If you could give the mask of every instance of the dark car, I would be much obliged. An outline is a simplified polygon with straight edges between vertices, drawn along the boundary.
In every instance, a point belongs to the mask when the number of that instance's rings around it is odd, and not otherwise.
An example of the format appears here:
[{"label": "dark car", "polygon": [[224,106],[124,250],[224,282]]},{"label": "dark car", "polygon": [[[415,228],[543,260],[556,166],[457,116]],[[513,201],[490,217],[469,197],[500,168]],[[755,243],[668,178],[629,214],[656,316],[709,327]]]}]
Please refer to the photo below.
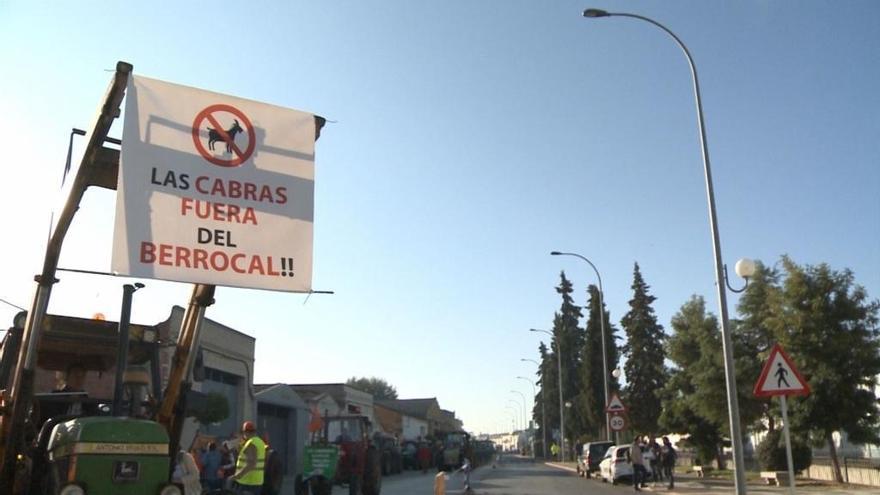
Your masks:
[{"label": "dark car", "polygon": [[615,444],[610,441],[597,441],[583,444],[582,452],[578,459],[577,468],[578,474],[587,478],[591,477],[592,473],[599,471],[599,464],[608,449]]}]

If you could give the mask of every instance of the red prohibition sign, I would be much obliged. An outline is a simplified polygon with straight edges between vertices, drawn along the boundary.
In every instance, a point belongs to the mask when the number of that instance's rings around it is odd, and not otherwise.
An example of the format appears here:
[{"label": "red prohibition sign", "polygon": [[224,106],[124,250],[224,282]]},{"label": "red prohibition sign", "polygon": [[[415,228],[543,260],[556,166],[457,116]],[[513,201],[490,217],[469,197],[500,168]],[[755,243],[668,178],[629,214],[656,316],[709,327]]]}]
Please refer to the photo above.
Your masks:
[{"label": "red prohibition sign", "polygon": [[[255,148],[256,140],[252,123],[244,113],[231,105],[221,104],[216,104],[207,107],[197,114],[192,124],[192,134],[194,145],[201,156],[211,163],[225,167],[237,167],[246,161],[252,154]],[[213,148],[215,144],[226,148],[234,156],[229,159],[218,158],[213,154],[211,149],[206,149],[200,134],[200,129],[203,125],[208,128],[209,148]],[[239,125],[238,120],[227,130],[213,115],[217,112],[225,112],[233,114],[244,126]],[[243,152],[234,142],[234,136],[240,132],[248,136],[248,145]]]}]

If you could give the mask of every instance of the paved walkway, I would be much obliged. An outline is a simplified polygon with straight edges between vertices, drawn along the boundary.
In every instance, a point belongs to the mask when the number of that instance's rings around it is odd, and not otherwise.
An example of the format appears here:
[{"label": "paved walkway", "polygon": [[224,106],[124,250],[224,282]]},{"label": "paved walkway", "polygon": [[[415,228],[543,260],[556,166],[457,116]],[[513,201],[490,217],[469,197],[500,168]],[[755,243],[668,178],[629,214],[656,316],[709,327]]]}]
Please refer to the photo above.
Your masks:
[{"label": "paved walkway", "polygon": [[[645,491],[671,494],[678,494],[699,495],[703,494],[712,495],[735,492],[733,480],[729,480],[714,478],[699,478],[693,475],[687,474],[683,475],[676,475],[675,488],[668,490],[665,483],[649,484]],[[880,487],[842,484],[800,478],[796,481],[795,494],[858,495],[880,495]],[[751,494],[787,494],[791,492],[788,487],[769,486],[760,481],[748,481],[747,486],[747,492]],[[573,473],[576,473],[575,463],[545,462],[546,465]],[[590,481],[585,480],[585,482],[600,482],[595,480]]]}]

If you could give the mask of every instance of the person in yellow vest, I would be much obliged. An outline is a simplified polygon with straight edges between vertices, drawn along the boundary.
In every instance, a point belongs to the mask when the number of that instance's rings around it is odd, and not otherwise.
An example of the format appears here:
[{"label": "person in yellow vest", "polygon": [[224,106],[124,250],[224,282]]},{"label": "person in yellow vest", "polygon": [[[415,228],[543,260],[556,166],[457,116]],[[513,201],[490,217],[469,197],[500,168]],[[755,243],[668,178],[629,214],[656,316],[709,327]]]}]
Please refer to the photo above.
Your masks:
[{"label": "person in yellow vest", "polygon": [[260,495],[264,481],[264,467],[266,459],[266,444],[256,433],[256,428],[253,422],[245,421],[241,427],[242,443],[236,463],[236,471],[231,477],[235,483],[235,493],[241,495]]}]

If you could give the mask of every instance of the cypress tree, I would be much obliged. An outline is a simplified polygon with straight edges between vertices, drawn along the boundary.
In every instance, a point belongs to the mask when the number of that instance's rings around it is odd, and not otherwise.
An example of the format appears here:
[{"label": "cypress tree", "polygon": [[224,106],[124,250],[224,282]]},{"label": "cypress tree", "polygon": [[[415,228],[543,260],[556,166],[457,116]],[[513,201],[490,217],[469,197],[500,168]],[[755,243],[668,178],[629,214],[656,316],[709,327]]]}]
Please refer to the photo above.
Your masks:
[{"label": "cypress tree", "polygon": [[[594,285],[589,285],[588,290],[588,305],[589,309],[588,318],[585,324],[585,340],[582,354],[580,374],[583,385],[578,398],[578,403],[582,418],[583,433],[590,439],[605,438],[606,421],[605,416],[604,373],[608,373],[617,366],[619,352],[616,342],[616,329],[610,322],[609,313],[600,305],[599,289]],[[602,340],[600,316],[605,319],[606,339],[605,337],[608,370],[603,370]],[[609,393],[615,392],[618,388],[616,380],[609,373]]]},{"label": "cypress tree", "polygon": [[667,381],[667,372],[664,364],[666,356],[664,347],[665,335],[662,326],[658,322],[651,304],[657,299],[648,293],[649,286],[645,282],[640,271],[638,263],[635,263],[632,287],[634,297],[629,301],[630,311],[621,319],[621,324],[627,337],[625,351],[627,358],[625,365],[627,384],[625,395],[631,427],[637,434],[655,434],[659,432],[658,421],[660,414],[660,393]]},{"label": "cypress tree", "polygon": [[720,334],[717,319],[705,311],[705,302],[701,296],[693,296],[673,317],[671,323],[673,331],[667,342],[667,354],[673,365],[668,382],[662,393],[662,412],[659,419],[660,426],[669,431],[691,434],[688,441],[695,447],[700,462],[709,462],[716,458],[721,463],[720,458],[724,427],[727,423],[726,406],[726,392]]},{"label": "cypress tree", "polygon": [[[562,296],[562,302],[559,310],[554,317],[553,334],[554,338],[553,349],[557,351],[557,357],[561,351],[563,400],[574,402],[579,391],[581,382],[578,372],[580,364],[580,351],[583,345],[583,333],[579,326],[579,322],[582,315],[580,306],[575,305],[571,296],[573,290],[571,282],[566,278],[563,270],[560,275],[560,284],[556,288],[557,293]],[[576,438],[579,434],[580,412],[572,408],[566,410],[566,439]],[[559,406],[557,401],[557,411]]]}]

